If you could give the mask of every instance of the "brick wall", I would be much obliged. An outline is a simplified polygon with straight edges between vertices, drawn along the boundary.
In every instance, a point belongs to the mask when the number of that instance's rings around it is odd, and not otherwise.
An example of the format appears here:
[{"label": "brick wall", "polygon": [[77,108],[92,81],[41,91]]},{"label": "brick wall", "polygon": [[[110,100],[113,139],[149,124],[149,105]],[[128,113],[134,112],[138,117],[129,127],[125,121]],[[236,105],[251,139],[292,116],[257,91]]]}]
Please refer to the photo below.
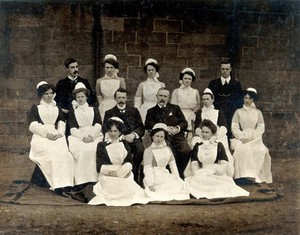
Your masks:
[{"label": "brick wall", "polygon": [[171,91],[178,86],[178,76],[181,69],[187,66],[192,67],[196,72],[196,80],[193,85],[201,92],[207,86],[209,81],[219,75],[219,61],[225,57],[231,57],[235,63],[233,74],[242,84],[244,89],[250,86],[257,88],[260,98],[257,105],[263,112],[266,124],[265,143],[276,154],[281,156],[282,150],[293,154],[299,147],[299,126],[295,118],[295,97],[299,96],[299,77],[300,73],[299,58],[299,29],[300,9],[298,1],[267,1],[209,0],[139,1],[135,0],[112,1],[67,1],[41,3],[18,3],[2,2],[0,25],[0,54],[1,58],[0,73],[1,86],[0,91],[0,150],[29,150],[30,134],[27,129],[26,116],[31,104],[37,101],[34,88],[38,81],[45,80],[54,83],[65,76],[63,62],[66,57],[73,56],[79,60],[81,75],[89,79],[94,86],[96,78],[104,74],[99,62],[106,53],[113,53],[118,57],[120,64],[120,74],[125,77],[131,103],[138,84],[146,78],[143,69],[143,62],[150,57],[157,59],[161,67],[160,78]]}]

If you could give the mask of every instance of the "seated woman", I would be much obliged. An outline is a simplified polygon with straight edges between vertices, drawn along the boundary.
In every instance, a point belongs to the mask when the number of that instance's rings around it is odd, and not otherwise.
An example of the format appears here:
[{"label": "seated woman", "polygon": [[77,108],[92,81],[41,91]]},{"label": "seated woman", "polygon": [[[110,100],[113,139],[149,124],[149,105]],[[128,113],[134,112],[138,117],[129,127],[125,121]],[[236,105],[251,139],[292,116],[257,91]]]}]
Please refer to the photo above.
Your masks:
[{"label": "seated woman", "polygon": [[221,142],[225,148],[229,163],[227,170],[227,175],[233,177],[234,169],[233,164],[233,158],[231,153],[229,149],[227,134],[227,127],[226,120],[222,111],[215,109],[213,104],[214,100],[214,96],[212,92],[209,88],[206,88],[203,93],[202,96],[203,105],[204,105],[200,110],[196,112],[195,127],[195,135],[191,142],[191,146],[193,147],[198,141],[199,143],[203,140],[201,132],[201,128],[199,126],[202,121],[202,120],[207,119],[212,121],[217,127],[217,132],[215,136],[214,137],[217,142]]},{"label": "seated woman", "polygon": [[[66,196],[73,186],[73,158],[68,149],[66,139],[64,136],[66,126],[63,113],[56,105],[55,101],[53,100],[54,94],[54,87],[43,80],[37,86],[37,94],[41,99],[39,104],[32,106],[29,112],[29,129],[33,134],[31,142],[31,146],[29,156],[30,159],[38,165],[49,185],[51,190],[55,190],[56,193]],[[35,179],[31,180],[35,182]]]},{"label": "seated woman", "polygon": [[250,193],[236,185],[232,178],[226,175],[228,164],[228,159],[223,144],[215,142],[213,137],[216,133],[217,129],[216,125],[211,120],[204,119],[200,125],[203,141],[195,145],[191,153],[191,158],[192,176],[185,178],[186,185],[191,195],[193,195],[196,199],[203,198],[209,199],[242,196],[248,196]]},{"label": "seated woman", "polygon": [[200,98],[198,90],[191,87],[192,82],[194,82],[196,77],[195,76],[195,72],[190,68],[185,68],[180,72],[179,79],[180,87],[174,90],[172,94],[171,103],[174,104],[178,105],[181,109],[188,123],[188,142],[190,143],[194,129],[193,125],[195,120],[195,112],[199,111],[200,103]]},{"label": "seated woman", "polygon": [[[171,150],[166,144],[165,138],[166,138],[168,134],[166,125],[162,123],[157,123],[153,128],[150,133],[153,142],[144,152],[144,180],[145,190],[148,196],[153,200],[158,201],[181,200],[189,199],[189,193],[186,188],[183,180],[180,178],[176,164],[174,156]],[[171,173],[167,168],[168,165],[171,171]]]},{"label": "seated woman", "polygon": [[69,123],[71,135],[68,138],[70,152],[71,152],[74,158],[74,182],[77,187],[75,188],[79,189],[83,187],[87,184],[91,182],[97,182],[98,176],[96,169],[96,153],[97,145],[103,138],[100,114],[98,108],[94,107],[90,107],[87,102],[87,98],[90,92],[82,82],[77,83],[73,92],[73,95],[75,99],[73,102],[73,109],[70,110],[69,115]]},{"label": "seated woman", "polygon": [[245,180],[249,179],[259,183],[261,182],[272,183],[271,164],[271,158],[268,149],[264,144],[262,140],[262,136],[265,130],[265,126],[263,116],[260,110],[257,109],[254,102],[258,100],[257,91],[253,88],[248,88],[244,93],[244,106],[236,111],[233,117],[232,124],[232,132],[235,139],[232,139],[231,146],[234,151],[233,155],[234,161],[234,170],[235,168],[234,177],[235,179],[246,178]]},{"label": "seated woman", "polygon": [[96,196],[91,199],[88,204],[93,205],[104,204],[108,206],[128,206],[139,203],[144,204],[148,203],[149,199],[142,188],[134,181],[132,170],[132,158],[130,148],[127,142],[122,140],[122,131],[124,127],[123,121],[117,117],[112,117],[106,122],[108,133],[108,139],[104,142],[99,142],[97,149],[97,170],[99,173],[98,183],[93,188],[93,192]]}]

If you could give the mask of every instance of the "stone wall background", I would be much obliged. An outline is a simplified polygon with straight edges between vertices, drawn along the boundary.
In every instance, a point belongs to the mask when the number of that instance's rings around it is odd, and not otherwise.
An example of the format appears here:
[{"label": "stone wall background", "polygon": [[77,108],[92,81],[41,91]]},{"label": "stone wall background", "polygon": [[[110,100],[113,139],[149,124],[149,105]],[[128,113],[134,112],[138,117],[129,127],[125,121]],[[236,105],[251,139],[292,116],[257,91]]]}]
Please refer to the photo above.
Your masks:
[{"label": "stone wall background", "polygon": [[97,77],[104,75],[100,63],[105,54],[112,53],[116,55],[120,63],[120,75],[126,78],[131,103],[138,84],[145,79],[143,65],[146,59],[150,57],[157,59],[161,67],[160,78],[171,91],[179,86],[178,80],[179,72],[188,65],[196,71],[196,80],[193,85],[201,93],[211,80],[219,75],[219,63],[224,58],[230,58],[234,61],[233,75],[242,83],[243,89],[251,86],[256,88],[260,97],[257,107],[262,110],[266,125],[264,140],[275,157],[290,156],[299,153],[299,125],[295,114],[299,113],[300,49],[300,5],[298,0],[259,0],[253,1],[231,0],[148,0],[56,1],[0,1],[0,147],[1,151],[28,151],[31,135],[28,130],[27,113],[33,103],[38,102],[35,90],[36,84],[43,79],[53,84],[65,77],[64,60],[68,57],[75,57],[80,62],[80,73],[94,85]]}]

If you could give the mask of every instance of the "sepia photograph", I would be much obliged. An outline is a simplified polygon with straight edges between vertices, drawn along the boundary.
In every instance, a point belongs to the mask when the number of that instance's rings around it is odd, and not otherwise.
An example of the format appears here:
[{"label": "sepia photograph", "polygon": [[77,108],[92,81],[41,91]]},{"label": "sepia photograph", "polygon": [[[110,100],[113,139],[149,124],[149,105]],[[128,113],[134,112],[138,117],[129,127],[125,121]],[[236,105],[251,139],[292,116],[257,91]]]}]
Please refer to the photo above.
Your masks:
[{"label": "sepia photograph", "polygon": [[285,234],[298,235],[300,230],[300,157],[300,0],[0,0],[0,234],[105,234],[109,235],[142,234],[152,235],[203,234],[260,234]]}]

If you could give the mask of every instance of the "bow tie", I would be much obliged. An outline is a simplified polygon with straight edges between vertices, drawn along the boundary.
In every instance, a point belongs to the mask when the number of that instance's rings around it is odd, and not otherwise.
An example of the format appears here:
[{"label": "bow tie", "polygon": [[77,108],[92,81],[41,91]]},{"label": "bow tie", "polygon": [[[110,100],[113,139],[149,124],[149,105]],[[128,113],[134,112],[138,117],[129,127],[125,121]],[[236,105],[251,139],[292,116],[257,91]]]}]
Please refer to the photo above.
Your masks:
[{"label": "bow tie", "polygon": [[118,110],[122,113],[125,113],[125,109],[120,109]]}]

